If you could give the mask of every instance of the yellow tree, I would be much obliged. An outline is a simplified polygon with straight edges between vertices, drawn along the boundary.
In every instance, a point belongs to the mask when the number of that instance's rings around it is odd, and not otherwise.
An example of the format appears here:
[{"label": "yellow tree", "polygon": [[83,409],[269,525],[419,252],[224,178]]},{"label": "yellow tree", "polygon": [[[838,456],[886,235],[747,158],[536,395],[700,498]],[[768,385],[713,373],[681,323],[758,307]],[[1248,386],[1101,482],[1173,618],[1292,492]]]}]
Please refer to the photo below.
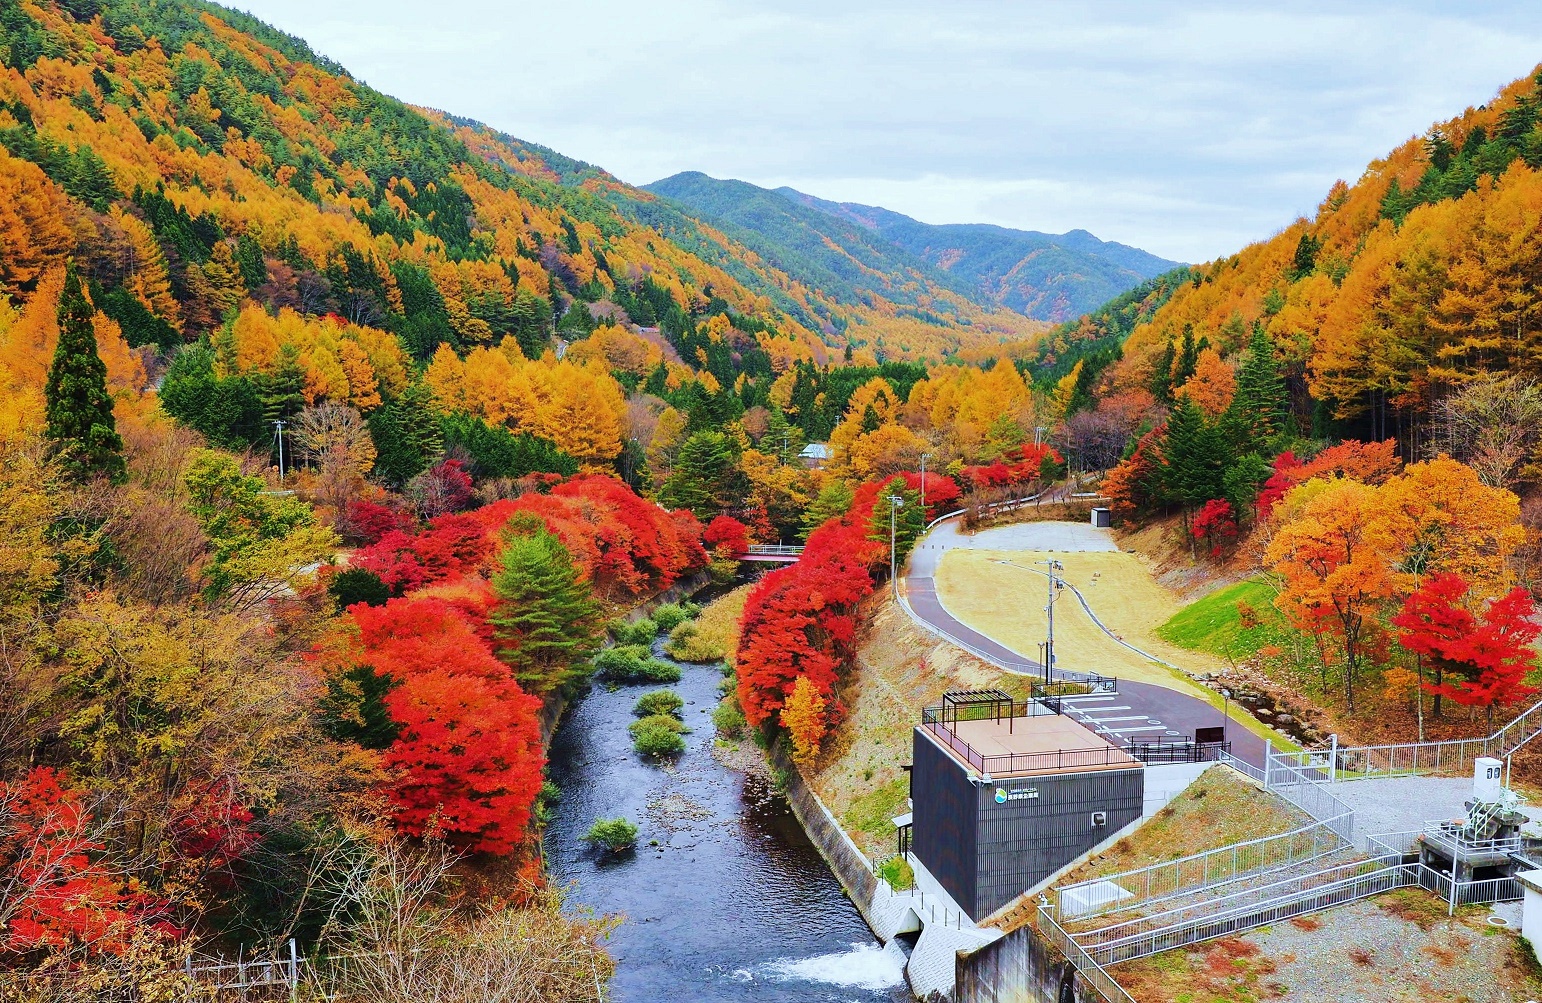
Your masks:
[{"label": "yellow tree", "polygon": [[[1410,577],[1453,572],[1469,583],[1474,598],[1495,598],[1515,584],[1509,560],[1525,539],[1518,496],[1508,490],[1483,484],[1473,468],[1442,455],[1434,460],[1413,464],[1378,488],[1378,510],[1383,535],[1397,550],[1396,564]],[[1411,582],[1404,587],[1409,592],[1414,586]]]},{"label": "yellow tree", "polygon": [[801,765],[809,764],[818,756],[822,740],[828,730],[825,716],[826,700],[807,676],[798,676],[780,714],[780,722],[788,731],[793,744],[793,759]]},{"label": "yellow tree", "polygon": [[1177,393],[1188,398],[1210,418],[1214,418],[1225,412],[1231,403],[1236,391],[1236,380],[1232,369],[1222,358],[1219,352],[1212,348],[1207,348],[1198,355],[1194,374],[1178,389]]},{"label": "yellow tree", "polygon": [[[1343,669],[1346,705],[1352,714],[1355,708],[1355,684],[1364,664],[1366,646],[1374,638],[1377,612],[1398,593],[1398,577],[1393,566],[1398,550],[1386,532],[1377,488],[1345,478],[1318,487],[1309,482],[1286,495],[1286,505],[1297,511],[1296,518],[1277,530],[1266,551],[1265,562],[1282,580],[1279,602],[1296,625],[1311,635],[1319,646],[1323,686],[1326,690],[1330,658],[1337,658]],[[1304,504],[1293,504],[1291,496],[1300,491],[1311,496]]]}]

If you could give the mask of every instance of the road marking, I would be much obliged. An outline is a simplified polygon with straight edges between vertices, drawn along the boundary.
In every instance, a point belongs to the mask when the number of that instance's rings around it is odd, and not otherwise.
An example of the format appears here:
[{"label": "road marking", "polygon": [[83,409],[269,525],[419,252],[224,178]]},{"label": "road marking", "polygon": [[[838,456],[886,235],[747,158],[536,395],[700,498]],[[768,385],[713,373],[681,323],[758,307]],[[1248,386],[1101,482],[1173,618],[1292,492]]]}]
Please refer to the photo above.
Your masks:
[{"label": "road marking", "polygon": [[1091,702],[1113,700],[1118,698],[1114,695],[1104,695],[1075,694],[1063,696],[1060,699],[1065,702],[1077,701],[1078,702]]},{"label": "road marking", "polygon": [[1071,712],[1085,717],[1095,713],[1104,713],[1114,711],[1129,710],[1132,708],[1127,705],[1114,705],[1116,706],[1096,707],[1085,710],[1075,707],[1070,708]]},{"label": "road marking", "polygon": [[1100,724],[1112,722],[1129,721],[1145,721],[1149,720],[1149,715],[1127,715],[1102,718],[1087,718],[1086,720],[1091,723]]},{"label": "road marking", "polygon": [[1159,725],[1155,726],[1146,726],[1112,729],[1106,729],[1110,734],[1123,735],[1138,732],[1161,731],[1166,730],[1165,726]]}]

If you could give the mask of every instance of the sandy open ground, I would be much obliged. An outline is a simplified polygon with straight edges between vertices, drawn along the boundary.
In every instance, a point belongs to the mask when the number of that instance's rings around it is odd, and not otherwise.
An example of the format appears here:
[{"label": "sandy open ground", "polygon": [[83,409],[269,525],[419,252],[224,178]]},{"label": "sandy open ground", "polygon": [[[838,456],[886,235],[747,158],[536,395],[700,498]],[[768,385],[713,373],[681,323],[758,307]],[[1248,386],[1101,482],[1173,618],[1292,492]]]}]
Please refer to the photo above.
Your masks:
[{"label": "sandy open ground", "polygon": [[[943,558],[935,576],[937,594],[948,611],[963,623],[1030,657],[1035,657],[1046,632],[1047,578],[1034,570],[1037,563],[1053,557],[1064,565],[1063,578],[1081,590],[1100,620],[1124,640],[1153,655],[1193,672],[1212,671],[1223,667],[1213,657],[1172,646],[1155,636],[1154,629],[1168,619],[1179,606],[1177,599],[1154,580],[1136,555],[1118,552],[969,550],[950,550]],[[1055,604],[1057,662],[1062,669],[1093,672],[1154,684],[1206,696],[1203,691],[1167,669],[1118,644],[1099,629],[1069,590],[1064,590]]]}]

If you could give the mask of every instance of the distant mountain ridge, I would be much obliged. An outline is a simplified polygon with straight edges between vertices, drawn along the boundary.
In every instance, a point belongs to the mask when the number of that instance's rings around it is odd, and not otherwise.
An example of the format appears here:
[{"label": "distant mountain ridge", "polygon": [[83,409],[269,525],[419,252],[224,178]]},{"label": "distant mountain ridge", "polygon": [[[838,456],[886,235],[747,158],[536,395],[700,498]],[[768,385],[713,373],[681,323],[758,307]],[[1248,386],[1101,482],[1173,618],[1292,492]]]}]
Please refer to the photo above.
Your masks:
[{"label": "distant mountain ridge", "polygon": [[890,298],[907,287],[923,294],[929,284],[964,295],[984,306],[1005,307],[1034,319],[1059,322],[1078,317],[1135,286],[1178,265],[1137,248],[1101,240],[1083,229],[1056,235],[983,224],[927,224],[882,207],[827,201],[789,187],[766,189],[741,181],[716,179],[699,172],[683,172],[642,187],[682,205],[793,275],[829,290],[833,282],[849,297],[877,291]]}]

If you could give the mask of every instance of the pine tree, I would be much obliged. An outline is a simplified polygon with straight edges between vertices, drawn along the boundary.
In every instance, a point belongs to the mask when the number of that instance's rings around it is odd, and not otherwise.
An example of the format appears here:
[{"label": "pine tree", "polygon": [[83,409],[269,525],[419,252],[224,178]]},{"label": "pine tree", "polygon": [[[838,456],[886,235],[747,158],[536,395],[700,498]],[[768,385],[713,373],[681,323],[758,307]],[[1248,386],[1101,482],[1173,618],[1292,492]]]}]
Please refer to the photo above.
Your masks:
[{"label": "pine tree", "polygon": [[809,535],[827,520],[844,516],[850,508],[854,499],[854,493],[850,485],[844,480],[836,479],[826,484],[804,513],[800,538],[806,540]]},{"label": "pine tree", "polygon": [[494,628],[499,657],[513,668],[515,678],[528,693],[545,694],[583,674],[576,666],[596,652],[602,624],[599,607],[564,545],[532,517],[513,526],[526,534],[512,537],[500,557],[501,567],[491,581],[502,603],[489,618]]},{"label": "pine tree", "polygon": [[1251,445],[1275,435],[1283,425],[1285,417],[1285,385],[1276,361],[1273,343],[1262,330],[1255,330],[1236,374],[1236,389],[1228,416],[1234,438],[1239,446]]},{"label": "pine tree", "polygon": [[918,491],[907,487],[903,478],[893,478],[880,488],[869,520],[867,538],[882,543],[887,551],[890,540],[892,497],[897,496],[903,503],[893,514],[894,548],[894,560],[897,568],[902,568],[915,542],[924,531],[925,517]]},{"label": "pine tree", "polygon": [[680,448],[673,471],[663,486],[660,499],[668,508],[687,508],[700,518],[706,518],[734,505],[733,484],[735,469],[734,449],[728,439],[722,432],[702,431],[692,435]]},{"label": "pine tree", "polygon": [[122,440],[116,431],[113,402],[106,389],[106,366],[99,354],[93,324],[93,310],[87,298],[84,285],[71,262],[67,269],[57,313],[59,332],[58,342],[46,382],[46,434],[69,477],[83,481],[100,475],[112,483],[122,483],[126,478]]},{"label": "pine tree", "polygon": [[1185,324],[1182,342],[1171,378],[1171,385],[1178,388],[1189,379],[1195,372],[1200,349],[1195,342],[1192,324]]},{"label": "pine tree", "polygon": [[1172,341],[1168,339],[1162,352],[1157,358],[1152,375],[1151,392],[1158,401],[1164,403],[1171,403],[1173,386],[1173,369],[1176,359],[1176,348]]},{"label": "pine tree", "polygon": [[796,463],[805,444],[801,429],[789,423],[785,414],[780,408],[773,406],[770,410],[766,432],[761,439],[759,451],[777,456],[779,463],[786,464]]},{"label": "pine tree", "polygon": [[1218,427],[1206,420],[1202,411],[1186,397],[1181,396],[1176,400],[1169,417],[1163,454],[1166,462],[1163,479],[1166,490],[1188,509],[1225,495],[1224,473],[1229,464],[1229,452]]}]

